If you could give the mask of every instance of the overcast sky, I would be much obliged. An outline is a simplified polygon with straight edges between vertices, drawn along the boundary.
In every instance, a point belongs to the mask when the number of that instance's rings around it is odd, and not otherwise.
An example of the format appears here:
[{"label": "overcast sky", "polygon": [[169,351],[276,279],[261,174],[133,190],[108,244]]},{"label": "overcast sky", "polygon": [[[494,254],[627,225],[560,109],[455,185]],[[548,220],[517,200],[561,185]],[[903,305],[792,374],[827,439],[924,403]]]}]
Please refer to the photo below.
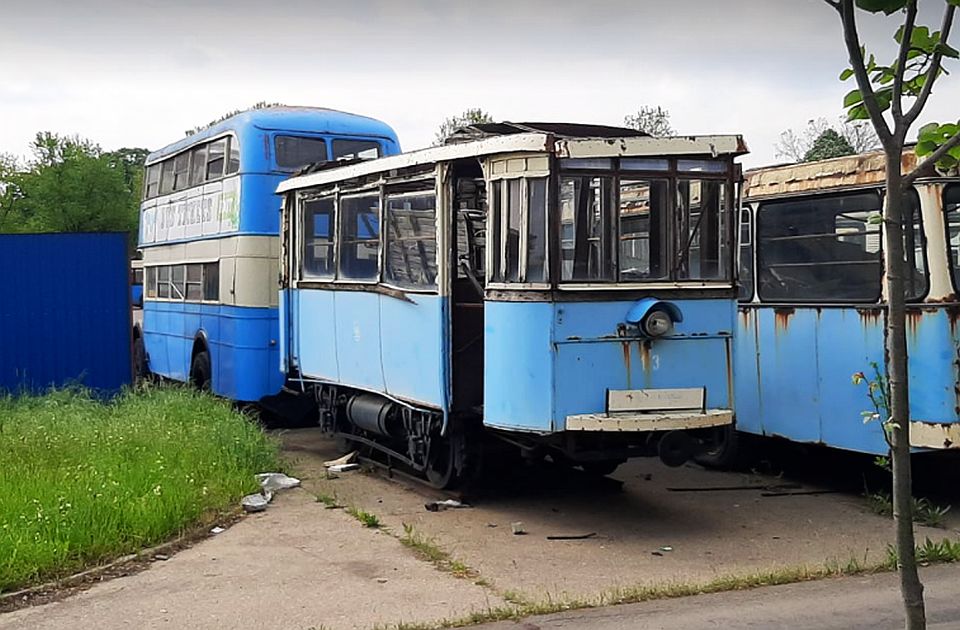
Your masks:
[{"label": "overcast sky", "polygon": [[[846,59],[837,15],[820,0],[508,0],[359,0],[332,2],[321,0],[193,0],[3,0],[0,20],[0,152],[23,154],[39,129],[88,137],[108,150],[129,145],[155,149],[182,137],[183,131],[259,101],[330,107],[370,115],[393,125],[405,150],[429,145],[441,120],[468,107],[482,107],[497,119],[519,121],[567,121],[618,124],[641,104],[658,104],[671,111],[673,127],[682,133],[743,133],[753,153],[744,160],[749,167],[776,161],[773,147],[782,129],[803,127],[811,117],[838,118],[843,95],[853,86],[837,81]],[[960,75],[946,76],[931,102],[924,120],[956,120],[960,111]],[[895,27],[891,21],[871,17],[863,23],[864,38],[882,59],[893,58],[888,40]],[[921,21],[938,27],[943,0],[921,0]]]}]

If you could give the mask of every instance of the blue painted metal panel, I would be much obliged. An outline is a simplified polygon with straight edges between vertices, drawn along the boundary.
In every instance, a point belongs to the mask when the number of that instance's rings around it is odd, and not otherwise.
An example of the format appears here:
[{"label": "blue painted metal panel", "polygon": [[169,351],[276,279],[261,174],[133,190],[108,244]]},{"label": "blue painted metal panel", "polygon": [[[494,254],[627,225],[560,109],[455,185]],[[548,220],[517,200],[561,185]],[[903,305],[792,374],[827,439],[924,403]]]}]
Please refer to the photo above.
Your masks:
[{"label": "blue painted metal panel", "polygon": [[[873,410],[864,387],[851,384],[852,373],[863,372],[873,379],[871,362],[883,366],[884,315],[881,306],[847,307],[794,307],[786,308],[741,306],[737,335],[736,390],[739,429],[750,433],[779,436],[795,441],[820,442],[828,446],[881,455],[889,450],[878,422],[863,423],[861,412]],[[908,310],[908,343],[911,420],[941,423],[960,422],[957,352],[960,342],[947,306],[926,305]]]},{"label": "blue painted metal panel", "polygon": [[553,414],[553,352],[552,337],[554,314],[554,305],[550,303],[521,302],[488,302],[484,306],[484,425],[506,429],[545,432],[554,431]]},{"label": "blue painted metal panel", "polygon": [[336,291],[334,297],[336,343],[340,382],[378,391],[385,391],[385,386],[381,359],[379,294],[356,291]]},{"label": "blue painted metal panel", "polygon": [[445,378],[447,358],[444,351],[445,319],[445,299],[435,295],[407,294],[408,301],[384,295],[380,296],[381,351],[384,380],[387,393],[399,398],[418,402],[441,409],[448,409]]},{"label": "blue painted metal panel", "polygon": [[150,370],[165,377],[182,381],[188,380],[194,342],[199,336],[206,337],[213,367],[212,390],[219,395],[239,401],[255,401],[265,396],[278,393],[283,383],[284,375],[280,368],[278,337],[278,308],[258,308],[156,301],[147,301],[144,307],[144,342]]},{"label": "blue painted metal panel", "polygon": [[293,335],[296,358],[302,373],[306,376],[340,383],[336,327],[335,292],[327,290],[291,290],[293,312],[295,316]]},{"label": "blue painted metal panel", "polygon": [[557,304],[555,418],[554,423],[557,430],[563,429],[567,415],[605,412],[606,389],[648,389],[706,387],[708,408],[732,408],[732,336],[734,305],[733,300],[672,300],[683,317],[669,336],[653,339],[618,337],[617,328],[626,321],[635,303],[627,301],[601,303],[583,302]]},{"label": "blue painted metal panel", "polygon": [[104,392],[113,392],[131,381],[131,332],[129,265],[126,234],[114,233],[0,235],[0,262],[4,283],[0,301],[0,389],[15,391],[23,389],[36,390],[76,383]]}]

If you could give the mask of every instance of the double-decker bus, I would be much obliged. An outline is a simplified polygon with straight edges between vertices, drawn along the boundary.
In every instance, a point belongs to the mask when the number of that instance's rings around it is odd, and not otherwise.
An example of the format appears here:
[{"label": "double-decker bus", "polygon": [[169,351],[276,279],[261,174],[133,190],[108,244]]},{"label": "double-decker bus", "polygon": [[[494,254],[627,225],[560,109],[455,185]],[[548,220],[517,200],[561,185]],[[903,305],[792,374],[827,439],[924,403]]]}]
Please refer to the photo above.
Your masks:
[{"label": "double-decker bus", "polygon": [[280,203],[274,192],[280,181],[308,164],[379,157],[400,152],[395,132],[384,122],[358,115],[321,108],[277,107],[242,112],[148,155],[140,219],[139,245],[142,250],[145,281],[142,323],[133,331],[138,370],[197,385],[236,401],[256,401],[280,391],[285,377],[279,365],[278,266]]}]

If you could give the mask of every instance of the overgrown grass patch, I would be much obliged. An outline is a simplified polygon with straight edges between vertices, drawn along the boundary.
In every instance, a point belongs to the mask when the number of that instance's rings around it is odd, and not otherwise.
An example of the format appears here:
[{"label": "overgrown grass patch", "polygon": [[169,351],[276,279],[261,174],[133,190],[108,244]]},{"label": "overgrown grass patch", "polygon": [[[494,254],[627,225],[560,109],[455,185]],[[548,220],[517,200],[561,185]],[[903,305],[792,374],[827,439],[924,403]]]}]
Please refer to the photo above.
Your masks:
[{"label": "overgrown grass patch", "polygon": [[279,468],[279,446],[264,434],[257,423],[233,410],[225,401],[181,387],[164,387],[124,393],[108,404],[93,399],[79,391],[59,391],[38,397],[0,398],[0,592],[68,574],[87,566],[162,542],[220,510],[235,504],[244,494],[258,490],[254,474]]}]

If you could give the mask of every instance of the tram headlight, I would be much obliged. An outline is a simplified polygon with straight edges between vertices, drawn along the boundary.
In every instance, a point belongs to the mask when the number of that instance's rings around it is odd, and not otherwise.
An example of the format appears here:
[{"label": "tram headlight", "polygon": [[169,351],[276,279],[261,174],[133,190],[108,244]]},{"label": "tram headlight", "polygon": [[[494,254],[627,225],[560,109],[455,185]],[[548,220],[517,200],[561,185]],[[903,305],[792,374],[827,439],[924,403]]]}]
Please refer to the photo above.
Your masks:
[{"label": "tram headlight", "polygon": [[660,337],[669,334],[673,328],[673,320],[669,314],[664,310],[654,308],[648,313],[640,323],[641,332],[648,337]]}]

